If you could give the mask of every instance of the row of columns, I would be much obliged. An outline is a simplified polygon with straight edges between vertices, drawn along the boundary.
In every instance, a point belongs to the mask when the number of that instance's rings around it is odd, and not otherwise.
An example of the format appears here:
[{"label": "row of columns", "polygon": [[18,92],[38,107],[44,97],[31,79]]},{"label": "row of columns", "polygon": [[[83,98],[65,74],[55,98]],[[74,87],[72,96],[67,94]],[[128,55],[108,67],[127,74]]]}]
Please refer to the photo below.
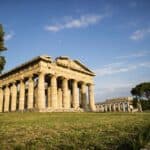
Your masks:
[{"label": "row of columns", "polygon": [[120,103],[109,104],[105,104],[97,105],[96,107],[97,111],[108,112],[109,111],[110,112],[115,111],[124,112],[128,111],[127,112],[133,111],[130,109],[130,105],[129,102],[122,102]]},{"label": "row of columns", "polygon": [[[57,89],[57,77],[53,75],[50,79],[51,86],[49,87],[48,88],[48,107],[52,107],[53,109],[62,108],[68,109],[71,107],[70,104],[69,95],[73,96],[72,97],[72,101],[73,107],[74,108],[76,109],[80,107],[79,100],[78,82],[75,80],[73,80],[72,85],[72,94],[73,95],[69,94],[68,85],[68,80],[67,78],[63,78],[62,83],[62,89],[60,88]],[[19,110],[24,110],[25,108],[25,98],[26,98],[25,94],[26,86],[23,79],[22,78],[19,82],[19,88],[18,85],[17,87],[15,82],[12,83],[8,85],[5,85],[5,87],[0,87],[0,112],[4,111],[5,112],[12,111],[16,111],[17,107],[17,99],[19,100],[18,109]],[[38,76],[37,93],[36,100],[37,106],[35,106],[39,109],[45,109],[46,105],[45,104],[45,74],[41,72]],[[34,81],[32,77],[28,77],[28,86],[27,105],[27,109],[31,109],[34,108],[34,102],[35,94]],[[91,84],[88,85],[89,103],[90,109],[95,112],[94,95],[94,86]],[[83,106],[85,109],[87,106],[87,97],[86,84],[82,82],[80,91],[81,93],[81,98]]]}]

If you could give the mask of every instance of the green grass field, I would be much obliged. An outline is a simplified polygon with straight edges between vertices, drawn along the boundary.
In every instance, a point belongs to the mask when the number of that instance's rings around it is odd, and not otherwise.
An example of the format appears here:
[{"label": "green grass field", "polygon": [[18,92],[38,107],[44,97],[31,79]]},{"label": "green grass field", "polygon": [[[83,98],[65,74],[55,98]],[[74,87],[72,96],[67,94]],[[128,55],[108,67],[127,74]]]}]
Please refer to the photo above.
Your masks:
[{"label": "green grass field", "polygon": [[113,149],[111,150],[120,149],[138,149],[148,143],[150,136],[150,113],[137,113],[133,114],[127,113],[35,113],[27,112],[25,113],[6,113],[0,114],[0,150],[11,149],[19,150],[20,149],[36,150],[53,149],[78,149],[76,150],[85,149],[107,149],[105,150]]}]

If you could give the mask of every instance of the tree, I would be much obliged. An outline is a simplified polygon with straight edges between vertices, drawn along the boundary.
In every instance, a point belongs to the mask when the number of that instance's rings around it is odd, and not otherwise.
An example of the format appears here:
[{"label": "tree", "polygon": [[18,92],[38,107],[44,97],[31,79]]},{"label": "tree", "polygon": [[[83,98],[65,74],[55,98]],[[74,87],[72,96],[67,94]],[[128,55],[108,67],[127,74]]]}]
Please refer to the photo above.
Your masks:
[{"label": "tree", "polygon": [[4,66],[6,62],[5,57],[3,56],[1,56],[1,53],[6,50],[6,47],[4,45],[4,37],[5,33],[4,33],[2,24],[0,24],[0,72],[1,74],[1,72],[4,68]]},{"label": "tree", "polygon": [[138,102],[140,102],[142,106],[143,110],[150,109],[150,82],[143,82],[145,83],[141,83],[137,85],[133,88],[132,87],[131,93],[134,97],[134,102],[133,100],[134,105],[137,105]]}]

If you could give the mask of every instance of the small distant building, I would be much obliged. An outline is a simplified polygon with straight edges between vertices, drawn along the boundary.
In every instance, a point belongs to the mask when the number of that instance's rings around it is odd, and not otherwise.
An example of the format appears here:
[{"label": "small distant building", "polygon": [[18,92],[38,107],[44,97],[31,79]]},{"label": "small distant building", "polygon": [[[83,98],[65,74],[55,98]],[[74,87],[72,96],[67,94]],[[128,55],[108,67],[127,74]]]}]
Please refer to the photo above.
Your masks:
[{"label": "small distant building", "polygon": [[133,97],[120,97],[118,98],[108,99],[104,102],[98,103],[96,105],[96,111],[99,112],[132,112],[134,111],[133,106]]}]

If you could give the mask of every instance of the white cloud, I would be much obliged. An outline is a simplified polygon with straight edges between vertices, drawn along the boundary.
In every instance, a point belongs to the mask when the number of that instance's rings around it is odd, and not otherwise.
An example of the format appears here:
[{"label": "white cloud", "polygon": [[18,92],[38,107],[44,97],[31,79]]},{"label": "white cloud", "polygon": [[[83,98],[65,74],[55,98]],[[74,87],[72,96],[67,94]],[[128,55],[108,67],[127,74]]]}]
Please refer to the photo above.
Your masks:
[{"label": "white cloud", "polygon": [[106,65],[102,68],[96,69],[95,72],[97,76],[102,76],[116,74],[120,73],[127,72],[134,70],[137,70],[135,69],[142,67],[146,67],[144,68],[150,67],[150,62],[145,62],[137,64],[127,64],[119,62],[119,63],[110,64]]},{"label": "white cloud", "polygon": [[119,56],[115,58],[118,59],[123,59],[134,58],[143,57],[149,55],[150,55],[150,51],[139,51],[137,52],[129,55]]},{"label": "white cloud", "polygon": [[78,18],[74,18],[74,19],[72,18],[68,20],[67,19],[64,23],[52,25],[49,25],[45,27],[45,30],[53,32],[55,32],[59,31],[63,29],[78,28],[87,27],[87,26],[95,24],[102,20],[105,16],[108,16],[106,15],[83,15]]},{"label": "white cloud", "polygon": [[13,38],[15,34],[14,33],[12,30],[11,32],[10,32],[6,34],[5,33],[4,39],[7,41]]},{"label": "white cloud", "polygon": [[135,33],[134,31],[130,37],[130,39],[135,41],[143,39],[145,37],[150,34],[150,28],[146,28],[148,29],[143,29],[139,30],[141,29],[135,31]]}]

